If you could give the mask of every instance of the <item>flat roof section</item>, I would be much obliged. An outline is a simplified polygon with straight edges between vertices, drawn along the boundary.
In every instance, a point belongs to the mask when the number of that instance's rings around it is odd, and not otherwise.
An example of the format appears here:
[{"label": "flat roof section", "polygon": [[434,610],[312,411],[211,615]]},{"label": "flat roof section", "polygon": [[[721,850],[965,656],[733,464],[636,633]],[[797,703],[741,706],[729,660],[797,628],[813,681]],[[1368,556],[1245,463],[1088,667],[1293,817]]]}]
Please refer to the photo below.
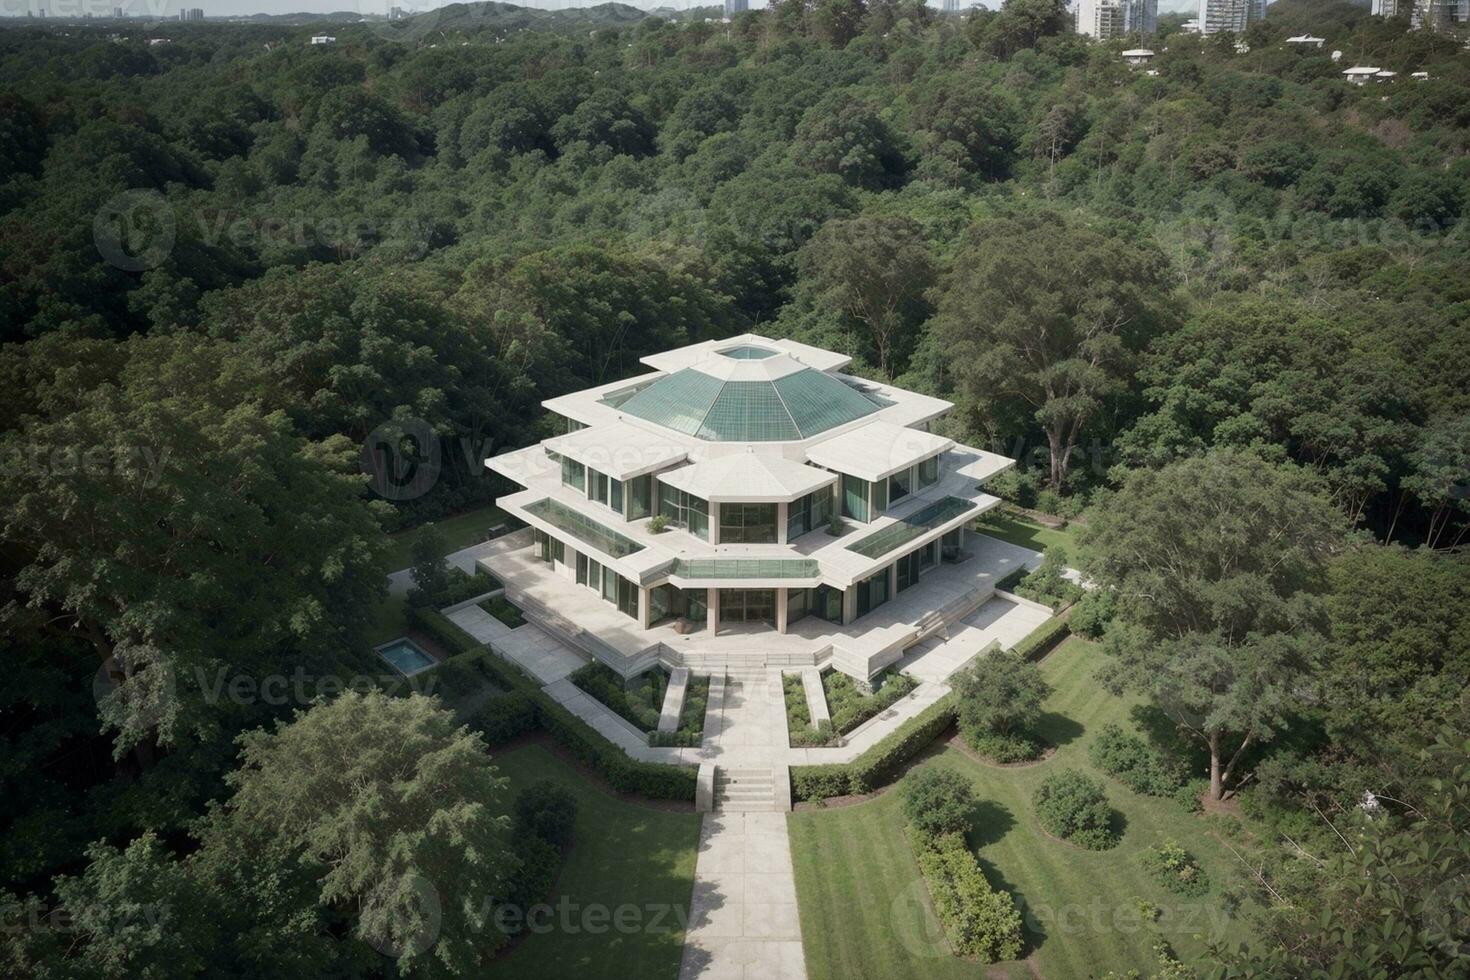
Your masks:
[{"label": "flat roof section", "polygon": [[622,558],[644,549],[643,545],[593,520],[560,502],[549,498],[544,498],[524,506],[525,511],[613,558]]},{"label": "flat roof section", "polygon": [[782,457],[753,453],[736,453],[685,466],[659,475],[658,481],[704,500],[759,503],[792,501],[837,481],[835,474]]},{"label": "flat roof section", "polygon": [[949,496],[928,505],[846,546],[849,550],[871,559],[881,558],[945,523],[978,508],[976,501]]},{"label": "flat roof section", "polygon": [[619,480],[631,479],[683,461],[688,455],[688,444],[671,433],[663,433],[621,421],[589,427],[567,435],[547,439],[543,444],[548,450],[565,456]]},{"label": "flat roof section", "polygon": [[955,446],[954,440],[880,419],[812,446],[807,452],[808,459],[813,463],[870,481],[881,479],[927,458],[949,450]]}]

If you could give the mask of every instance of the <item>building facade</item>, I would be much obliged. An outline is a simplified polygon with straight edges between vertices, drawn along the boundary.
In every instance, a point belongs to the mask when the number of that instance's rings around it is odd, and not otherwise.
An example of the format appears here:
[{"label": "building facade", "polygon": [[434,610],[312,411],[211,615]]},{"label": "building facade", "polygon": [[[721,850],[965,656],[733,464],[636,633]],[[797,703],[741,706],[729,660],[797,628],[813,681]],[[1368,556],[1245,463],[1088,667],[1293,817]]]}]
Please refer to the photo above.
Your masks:
[{"label": "building facade", "polygon": [[629,676],[656,663],[699,668],[733,651],[769,651],[772,663],[827,664],[863,679],[895,661],[906,647],[991,597],[998,568],[973,557],[966,525],[1000,501],[981,489],[982,482],[1014,464],[1006,457],[964,446],[931,430],[953,406],[946,401],[843,374],[849,357],[790,341],[747,335],[645,357],[652,373],[546,401],[543,406],[565,421],[566,434],[485,461],[490,470],[522,488],[499,499],[497,504],[530,527],[480,560],[532,620]]},{"label": "building facade", "polygon": [[1157,33],[1157,0],[1079,0],[1075,13],[1075,24],[1077,32],[1100,40],[1106,40],[1136,34],[1145,35]]},{"label": "building facade", "polygon": [[724,0],[724,17],[727,19],[731,18],[738,14],[747,12],[749,8],[748,5],[748,0]]},{"label": "building facade", "polygon": [[1265,19],[1267,0],[1200,0],[1198,23],[1201,33],[1208,35],[1225,32],[1242,34],[1249,25]]}]

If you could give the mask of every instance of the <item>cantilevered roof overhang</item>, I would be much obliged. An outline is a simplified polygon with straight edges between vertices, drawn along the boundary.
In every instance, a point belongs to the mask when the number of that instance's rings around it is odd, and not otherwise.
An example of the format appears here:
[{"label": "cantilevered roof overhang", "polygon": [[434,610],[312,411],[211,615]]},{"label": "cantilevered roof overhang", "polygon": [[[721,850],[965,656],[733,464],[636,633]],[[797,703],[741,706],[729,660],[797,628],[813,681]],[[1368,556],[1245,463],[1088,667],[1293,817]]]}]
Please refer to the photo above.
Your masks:
[{"label": "cantilevered roof overhang", "polygon": [[730,454],[661,473],[659,482],[711,502],[734,501],[752,503],[790,502],[835,482],[836,474],[778,456],[746,452]]}]

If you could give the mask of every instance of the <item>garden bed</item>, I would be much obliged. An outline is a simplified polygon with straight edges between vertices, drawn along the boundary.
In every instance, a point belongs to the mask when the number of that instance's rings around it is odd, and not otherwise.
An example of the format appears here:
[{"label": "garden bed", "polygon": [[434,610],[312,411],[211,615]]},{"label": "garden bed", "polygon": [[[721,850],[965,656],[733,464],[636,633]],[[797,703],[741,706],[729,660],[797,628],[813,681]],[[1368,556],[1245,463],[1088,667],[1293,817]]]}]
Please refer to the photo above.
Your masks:
[{"label": "garden bed", "polygon": [[669,680],[668,672],[659,667],[626,680],[606,665],[593,661],[572,673],[569,677],[577,687],[643,732],[651,732],[657,729]]},{"label": "garden bed", "polygon": [[836,670],[827,670],[821,677],[833,731],[839,735],[846,735],[868,720],[890,707],[917,687],[919,683],[913,677],[891,670],[881,673],[872,680],[872,693],[864,692],[854,679]]},{"label": "garden bed", "polygon": [[525,622],[524,616],[521,610],[510,602],[502,595],[496,595],[480,601],[478,607],[512,629],[522,626]]}]

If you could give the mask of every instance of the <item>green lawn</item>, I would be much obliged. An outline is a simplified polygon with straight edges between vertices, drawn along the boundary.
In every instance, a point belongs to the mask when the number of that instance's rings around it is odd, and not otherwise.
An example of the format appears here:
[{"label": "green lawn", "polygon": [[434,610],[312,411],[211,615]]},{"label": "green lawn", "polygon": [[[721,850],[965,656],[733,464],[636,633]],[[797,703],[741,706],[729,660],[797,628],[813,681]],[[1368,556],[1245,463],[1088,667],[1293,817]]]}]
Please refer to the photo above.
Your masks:
[{"label": "green lawn", "polygon": [[698,814],[662,811],[620,801],[598,789],[542,746],[534,744],[492,754],[502,776],[510,778],[512,790],[548,778],[574,792],[579,804],[573,841],[549,904],[552,911],[547,929],[528,936],[519,946],[495,960],[476,976],[531,980],[545,978],[674,980],[678,973],[692,887],[699,825]]},{"label": "green lawn", "polygon": [[1048,527],[1024,516],[1003,512],[998,508],[980,516],[974,526],[979,532],[1032,550],[1043,551],[1048,547],[1058,545],[1066,549],[1069,559],[1074,553],[1073,525],[1060,529]]},{"label": "green lawn", "polygon": [[374,621],[369,630],[369,642],[375,646],[406,635],[409,624],[409,609],[407,599],[401,596],[388,598],[376,608]]},{"label": "green lawn", "polygon": [[[1127,723],[1131,701],[1110,696],[1093,682],[1096,646],[1072,637],[1042,663],[1043,672],[1057,690],[1048,703],[1043,734],[1059,747],[1055,757],[1031,768],[1001,769],[985,766],[948,747],[923,764],[952,768],[974,781],[977,798],[970,840],[992,885],[1010,891],[1025,914],[1028,963],[1011,963],[994,969],[949,955],[902,829],[898,795],[894,791],[856,806],[793,813],[790,825],[808,973],[815,980],[975,977],[1040,975],[1052,980],[1089,977],[1136,968],[1147,976],[1158,966],[1151,949],[1155,934],[1162,934],[1186,961],[1204,953],[1206,940],[1212,936],[1233,945],[1244,939],[1239,921],[1227,918],[1220,907],[1220,884],[1234,871],[1235,859],[1209,832],[1211,818],[1187,814],[1174,801],[1138,796],[1104,775],[1111,802],[1126,822],[1122,843],[1108,852],[1088,852],[1047,838],[1036,822],[1030,800],[1034,787],[1055,767],[1077,767],[1097,775],[1085,753],[1089,736],[1110,720]],[[1142,872],[1141,853],[1168,835],[1196,856],[1213,883],[1210,893],[1192,900],[1174,896]],[[1142,898],[1163,910],[1157,925],[1146,926],[1136,908]]]},{"label": "green lawn", "polygon": [[[480,508],[434,522],[444,537],[451,552],[485,540],[488,529],[504,521],[507,515],[501,510],[491,504]],[[416,528],[390,535],[389,570],[394,571],[409,567],[412,561],[411,550]]]}]

